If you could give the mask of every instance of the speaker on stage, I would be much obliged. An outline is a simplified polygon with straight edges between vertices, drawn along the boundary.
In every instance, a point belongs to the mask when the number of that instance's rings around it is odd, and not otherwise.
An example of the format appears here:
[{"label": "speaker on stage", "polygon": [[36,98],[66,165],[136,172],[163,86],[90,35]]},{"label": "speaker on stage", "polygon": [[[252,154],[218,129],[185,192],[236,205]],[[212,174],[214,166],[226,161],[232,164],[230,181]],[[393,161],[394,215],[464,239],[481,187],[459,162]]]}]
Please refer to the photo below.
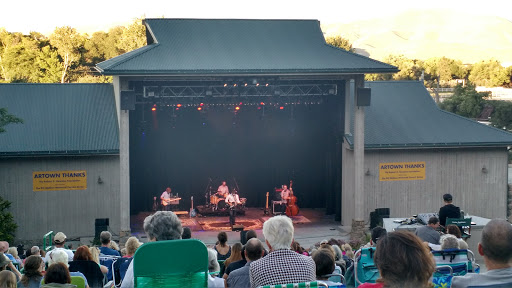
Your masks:
[{"label": "speaker on stage", "polygon": [[242,245],[245,245],[247,243],[247,239],[246,235],[248,231],[244,230],[240,231],[240,241]]},{"label": "speaker on stage", "polygon": [[102,231],[108,231],[109,223],[109,218],[97,218],[99,219],[95,219],[95,239],[99,239],[99,237]]},{"label": "speaker on stage", "polygon": [[372,229],[378,226],[384,227],[383,226],[383,218],[389,218],[390,216],[390,209],[388,208],[378,208],[374,210],[376,211],[370,213],[370,229]]},{"label": "speaker on stage", "polygon": [[136,99],[135,95],[135,91],[121,91],[120,98],[121,105],[121,110],[135,110]]}]

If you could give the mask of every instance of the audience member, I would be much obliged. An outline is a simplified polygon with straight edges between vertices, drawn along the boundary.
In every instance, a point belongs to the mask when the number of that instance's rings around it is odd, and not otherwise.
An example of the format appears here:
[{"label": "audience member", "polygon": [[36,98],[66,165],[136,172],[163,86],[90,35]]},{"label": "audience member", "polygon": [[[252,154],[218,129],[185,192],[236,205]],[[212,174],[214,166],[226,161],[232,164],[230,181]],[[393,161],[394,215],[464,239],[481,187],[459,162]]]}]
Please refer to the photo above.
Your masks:
[{"label": "audience member", "polygon": [[263,225],[263,232],[267,246],[268,246],[270,253],[263,258],[251,263],[250,268],[250,277],[251,287],[255,287],[267,285],[293,283],[315,281],[316,277],[314,261],[310,257],[296,253],[290,249],[294,234],[294,228],[291,219],[285,216],[275,216],[267,220]]},{"label": "audience member", "polygon": [[[54,245],[55,246],[53,250],[49,251],[46,255],[44,259],[46,264],[47,263],[48,263],[51,256],[54,251],[58,251],[61,250],[65,252],[67,254],[68,258],[68,262],[72,261],[73,257],[73,253],[72,251],[65,248],[66,239],[66,235],[62,232],[58,232],[54,237],[53,239]],[[45,252],[42,250],[40,250],[40,252]]]},{"label": "audience member", "polygon": [[220,266],[217,259],[217,253],[214,249],[208,248],[208,269],[211,274],[208,275],[208,287],[211,288],[224,288],[224,280],[221,278],[217,277],[219,273],[220,267]]},{"label": "audience member", "polygon": [[245,257],[247,263],[241,268],[233,271],[229,274],[226,280],[226,286],[229,287],[251,288],[250,275],[250,266],[251,262],[260,259],[264,254],[264,249],[261,241],[256,238],[249,239],[244,247],[244,251]]},{"label": "audience member", "polygon": [[228,238],[226,232],[223,231],[218,233],[217,237],[218,239],[218,243],[216,244],[214,248],[217,252],[217,259],[220,260],[225,260],[231,256],[231,248],[227,243]]},{"label": "audience member", "polygon": [[425,242],[427,242],[433,244],[440,244],[440,235],[438,231],[435,230],[439,227],[439,219],[434,216],[429,218],[428,223],[427,225],[419,227],[416,229],[415,234],[421,239]]},{"label": "audience member", "polygon": [[452,202],[453,198],[451,194],[444,194],[443,196],[444,206],[440,208],[438,215],[439,215],[439,221],[441,226],[445,226],[446,224],[446,218],[461,218],[461,215],[460,208],[452,204]]},{"label": "audience member", "polygon": [[459,243],[457,238],[453,235],[450,234],[446,234],[441,237],[441,250],[454,249],[459,249]]},{"label": "audience member", "polygon": [[188,227],[183,227],[182,239],[191,239],[192,237],[191,229]]},{"label": "audience member", "polygon": [[409,232],[405,231],[398,231],[389,233],[378,241],[374,257],[374,261],[380,273],[380,277],[375,284],[366,283],[359,286],[360,288],[375,287],[408,287],[425,288],[430,286],[429,280],[436,269],[435,262],[427,246],[422,243],[421,239]]},{"label": "audience member", "polygon": [[17,284],[17,287],[28,288],[39,288],[41,284],[41,281],[43,277],[43,273],[45,266],[43,259],[38,255],[32,255],[27,258],[25,262],[24,273],[21,279]]},{"label": "audience member", "polygon": [[111,248],[111,240],[112,234],[108,231],[103,231],[100,233],[100,237],[101,247],[98,249],[100,250],[100,254],[106,255],[117,256],[121,256],[119,252],[118,251]]},{"label": "audience member", "polygon": [[[149,241],[159,241],[181,239],[182,231],[181,221],[173,212],[169,211],[157,211],[157,212],[145,218],[143,226],[144,230],[148,237]],[[124,278],[121,286],[122,288],[129,287],[133,287],[134,283],[133,264],[135,260],[132,260],[130,264]]]},{"label": "audience member", "polygon": [[139,246],[140,248],[141,244],[137,238],[132,236],[131,238],[130,236],[125,244],[126,251],[126,255],[122,257],[127,258],[132,258]]},{"label": "audience member", "polygon": [[446,233],[449,234],[456,236],[457,240],[458,238],[459,245],[459,249],[468,249],[468,245],[467,244],[462,238],[462,234],[460,229],[458,226],[451,224],[446,226]]},{"label": "audience member", "polygon": [[24,265],[26,260],[29,256],[34,255],[41,257],[40,252],[40,248],[37,246],[32,246],[31,249],[26,250],[25,253],[25,257],[24,261],[23,259]]},{"label": "audience member", "polygon": [[103,274],[107,274],[108,272],[108,267],[101,265],[99,257],[100,253],[100,251],[98,247],[92,246],[88,248],[92,258],[92,261],[96,262],[99,266]]},{"label": "audience member", "polygon": [[0,272],[0,287],[5,288],[16,288],[17,286],[17,281],[16,276],[13,272],[6,270]]},{"label": "audience member", "polygon": [[316,279],[328,285],[329,287],[334,286],[339,286],[343,283],[328,281],[329,277],[328,275],[334,272],[336,267],[335,262],[334,256],[328,249],[324,248],[316,251],[312,254],[312,259],[314,260],[316,267]]},{"label": "audience member", "polygon": [[14,259],[14,261],[20,265],[20,268],[23,268],[23,262],[18,255],[18,251],[16,247],[10,247],[7,253],[11,255]]},{"label": "audience member", "polygon": [[71,277],[68,268],[65,264],[61,263],[55,263],[50,265],[44,276],[44,282],[45,284],[40,287],[77,287],[71,284]]},{"label": "audience member", "polygon": [[[50,266],[57,263],[60,263],[66,266],[66,268],[69,267],[68,262],[67,255],[64,251],[60,250],[56,250],[58,251],[53,252],[49,261],[48,264]],[[86,287],[88,287],[88,283],[87,279],[83,273],[81,272],[71,272],[67,271],[72,276],[77,276],[82,277],[85,281]],[[74,253],[81,255],[78,257],[82,258],[82,249],[80,252],[77,248],[77,253]],[[80,246],[83,247],[87,247],[85,246]]]},{"label": "audience member", "polygon": [[499,287],[512,287],[512,225],[505,220],[499,219],[493,219],[483,227],[481,242],[478,245],[478,253],[483,256],[487,272],[478,274],[474,273],[469,273],[464,276],[458,276],[453,278],[452,285],[453,288],[458,288],[472,286],[503,285]]},{"label": "audience member", "polygon": [[384,236],[387,235],[387,230],[382,227],[378,226],[372,229],[370,242],[374,248],[375,247],[376,247],[378,240]]},{"label": "audience member", "polygon": [[8,268],[16,275],[18,281],[20,280],[22,276],[21,274],[12,263],[12,259],[11,261],[5,254],[0,252],[0,271],[2,271]]},{"label": "audience member", "polygon": [[[228,266],[224,265],[224,269],[223,278],[226,280],[231,272],[240,268],[244,267],[247,262],[246,258],[245,257],[245,245],[242,249],[241,254],[241,260],[231,263]],[[257,236],[256,231],[252,230],[248,230],[246,234],[246,241],[248,241],[251,239],[256,238],[257,240]],[[265,255],[267,254],[265,250],[264,251]]]},{"label": "audience member", "polygon": [[243,247],[241,243],[237,242],[232,247],[231,253],[230,257],[226,259],[223,266],[221,270],[221,274],[219,275],[224,275],[225,269],[228,266],[232,263],[242,260],[242,249]]},{"label": "audience member", "polygon": [[304,255],[309,256],[309,255],[300,244],[296,241],[292,241],[291,249],[297,253]]}]

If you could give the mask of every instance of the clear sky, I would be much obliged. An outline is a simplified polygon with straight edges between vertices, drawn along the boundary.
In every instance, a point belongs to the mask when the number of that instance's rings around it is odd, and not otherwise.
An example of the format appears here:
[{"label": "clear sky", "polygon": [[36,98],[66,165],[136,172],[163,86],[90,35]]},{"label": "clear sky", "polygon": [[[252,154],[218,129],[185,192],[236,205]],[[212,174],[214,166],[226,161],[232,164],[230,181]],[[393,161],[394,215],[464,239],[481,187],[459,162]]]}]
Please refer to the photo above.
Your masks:
[{"label": "clear sky", "polygon": [[0,27],[4,27],[10,32],[24,32],[35,31],[47,34],[51,33],[56,27],[69,26],[76,28],[81,32],[90,32],[107,29],[112,26],[129,24],[136,17],[156,18],[162,17],[171,18],[234,18],[287,19],[317,19],[324,23],[342,22],[347,23],[358,20],[380,17],[405,11],[411,9],[453,9],[477,15],[492,15],[501,17],[512,21],[512,0],[488,0],[484,1],[468,0],[426,0],[422,1],[414,0],[364,0],[260,0],[256,1],[238,0],[103,0],[70,1],[66,0],[51,0],[47,1],[33,0],[18,1],[12,0],[4,0],[0,7]]}]

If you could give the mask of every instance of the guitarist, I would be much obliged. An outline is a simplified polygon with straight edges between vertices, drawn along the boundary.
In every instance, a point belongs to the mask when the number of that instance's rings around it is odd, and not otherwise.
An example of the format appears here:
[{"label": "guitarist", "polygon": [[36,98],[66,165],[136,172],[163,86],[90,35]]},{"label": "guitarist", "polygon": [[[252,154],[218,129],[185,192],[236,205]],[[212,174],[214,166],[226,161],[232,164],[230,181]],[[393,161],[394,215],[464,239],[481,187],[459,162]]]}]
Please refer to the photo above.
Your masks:
[{"label": "guitarist", "polygon": [[230,194],[227,195],[225,200],[226,204],[227,204],[231,207],[233,207],[237,205],[241,204],[241,202],[239,199],[239,197],[236,190],[234,189],[233,189]]},{"label": "guitarist", "polygon": [[282,186],[281,197],[281,212],[284,214],[286,211],[286,206],[288,202],[288,201],[291,197],[290,196],[290,191],[287,186],[288,185],[284,185]]},{"label": "guitarist", "polygon": [[160,197],[162,205],[163,205],[163,211],[171,211],[170,201],[172,196],[171,189],[170,187],[167,187],[165,191],[162,193]]}]

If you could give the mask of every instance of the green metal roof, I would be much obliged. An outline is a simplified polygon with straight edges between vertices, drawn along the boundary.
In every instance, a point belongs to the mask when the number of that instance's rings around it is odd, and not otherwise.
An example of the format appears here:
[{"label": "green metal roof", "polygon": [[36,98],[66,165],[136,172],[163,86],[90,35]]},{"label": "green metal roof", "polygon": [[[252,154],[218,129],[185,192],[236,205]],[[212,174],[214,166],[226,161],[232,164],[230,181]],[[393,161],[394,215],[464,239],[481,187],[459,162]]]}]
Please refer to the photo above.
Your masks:
[{"label": "green metal roof", "polygon": [[7,107],[9,113],[23,119],[24,124],[10,124],[5,127],[7,132],[0,134],[0,155],[24,155],[59,154],[63,155],[72,154],[117,154],[119,150],[118,126],[113,86],[109,84],[0,84],[0,107]]},{"label": "green metal roof", "polygon": [[256,74],[314,74],[393,73],[399,71],[396,67],[350,52],[326,44],[318,20],[251,20],[229,19],[145,19],[148,46],[143,47],[97,64],[96,68],[105,75],[169,75]]},{"label": "green metal roof", "polygon": [[[507,146],[512,145],[512,134],[445,111],[439,108],[421,82],[413,81],[387,81],[383,82],[366,82],[366,86],[371,88],[371,105],[365,109],[365,148],[371,149],[419,147],[429,148],[436,147],[469,147],[492,146]],[[346,135],[349,145],[353,146],[353,135]]]}]

